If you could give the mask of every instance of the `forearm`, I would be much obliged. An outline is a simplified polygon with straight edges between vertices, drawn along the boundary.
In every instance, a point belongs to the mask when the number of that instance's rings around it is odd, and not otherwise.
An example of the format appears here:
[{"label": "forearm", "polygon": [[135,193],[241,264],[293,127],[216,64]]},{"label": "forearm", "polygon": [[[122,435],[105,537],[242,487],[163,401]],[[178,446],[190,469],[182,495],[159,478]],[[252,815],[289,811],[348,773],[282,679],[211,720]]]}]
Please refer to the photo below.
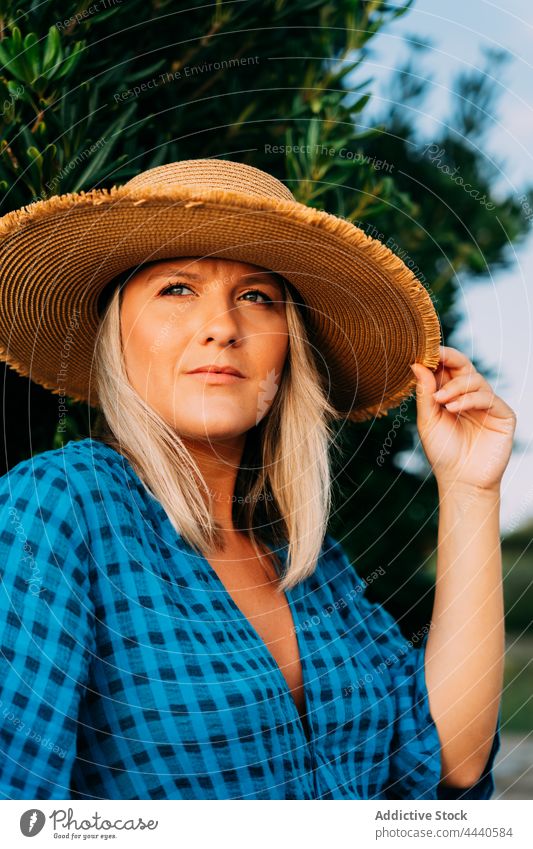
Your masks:
[{"label": "forearm", "polygon": [[436,587],[431,627],[426,646],[425,671],[431,712],[437,727],[441,744],[443,782],[457,786],[470,786],[480,776],[488,758],[496,726],[502,687],[504,660],[504,616],[500,535],[500,491],[461,488],[451,485],[439,488],[440,501]]}]

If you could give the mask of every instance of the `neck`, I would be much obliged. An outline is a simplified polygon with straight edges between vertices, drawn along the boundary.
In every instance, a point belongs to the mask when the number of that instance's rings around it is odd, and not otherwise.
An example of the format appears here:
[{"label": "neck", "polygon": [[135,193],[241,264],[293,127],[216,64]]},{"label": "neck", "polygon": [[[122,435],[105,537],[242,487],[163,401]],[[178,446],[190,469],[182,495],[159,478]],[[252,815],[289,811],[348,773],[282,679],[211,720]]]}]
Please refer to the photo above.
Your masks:
[{"label": "neck", "polygon": [[243,435],[229,440],[208,442],[182,437],[184,444],[194,458],[206,483],[210,494],[214,517],[224,533],[230,536],[236,533],[232,515],[236,480],[244,448],[245,436]]}]

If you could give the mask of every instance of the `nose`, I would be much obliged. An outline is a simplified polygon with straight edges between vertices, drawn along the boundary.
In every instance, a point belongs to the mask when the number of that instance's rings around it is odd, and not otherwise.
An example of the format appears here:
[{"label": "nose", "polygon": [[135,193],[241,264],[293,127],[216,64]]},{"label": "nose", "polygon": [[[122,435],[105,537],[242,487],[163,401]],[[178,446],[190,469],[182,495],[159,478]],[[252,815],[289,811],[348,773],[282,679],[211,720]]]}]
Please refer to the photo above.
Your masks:
[{"label": "nose", "polygon": [[239,310],[235,308],[229,296],[221,289],[217,297],[215,292],[206,293],[202,300],[204,301],[199,317],[200,323],[199,338],[203,343],[214,341],[222,346],[235,345],[239,338]]}]

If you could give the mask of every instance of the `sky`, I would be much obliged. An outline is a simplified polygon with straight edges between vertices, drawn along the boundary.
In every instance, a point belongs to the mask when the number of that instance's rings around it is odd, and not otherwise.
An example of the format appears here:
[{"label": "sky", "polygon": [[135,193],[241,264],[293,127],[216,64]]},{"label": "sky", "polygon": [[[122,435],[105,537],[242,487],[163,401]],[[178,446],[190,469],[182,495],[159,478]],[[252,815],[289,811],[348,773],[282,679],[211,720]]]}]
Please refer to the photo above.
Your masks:
[{"label": "sky", "polygon": [[[383,116],[390,98],[390,77],[409,54],[409,41],[421,36],[431,40],[431,47],[420,55],[420,75],[433,77],[427,98],[417,119],[420,137],[430,142],[439,135],[442,124],[451,113],[453,75],[461,70],[487,67],[483,48],[498,47],[509,51],[509,59],[492,81],[500,93],[492,125],[481,153],[503,164],[493,191],[502,196],[512,194],[518,199],[533,182],[533,3],[529,0],[506,0],[506,4],[485,0],[416,0],[410,11],[379,32],[365,65],[365,75],[374,77],[369,115]],[[520,246],[510,246],[509,252],[516,257],[513,266],[471,283],[465,275],[460,276],[461,295],[457,307],[462,311],[462,319],[451,340],[443,341],[462,351],[470,358],[492,370],[489,383],[517,414],[517,425],[513,452],[502,481],[501,526],[504,534],[533,519],[533,377],[532,328],[533,230]],[[404,4],[392,1],[391,7]]]}]

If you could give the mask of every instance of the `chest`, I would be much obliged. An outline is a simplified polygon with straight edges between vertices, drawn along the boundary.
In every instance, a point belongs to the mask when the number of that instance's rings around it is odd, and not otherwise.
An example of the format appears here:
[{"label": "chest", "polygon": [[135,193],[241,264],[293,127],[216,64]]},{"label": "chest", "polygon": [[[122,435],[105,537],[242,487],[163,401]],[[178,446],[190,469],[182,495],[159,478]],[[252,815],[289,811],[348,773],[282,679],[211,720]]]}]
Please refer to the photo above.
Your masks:
[{"label": "chest", "polygon": [[276,592],[278,578],[269,559],[225,554],[210,560],[166,544],[164,534],[149,534],[148,522],[133,528],[126,545],[116,545],[114,536],[93,545],[96,561],[106,567],[95,572],[93,593],[96,609],[96,651],[91,665],[88,696],[83,700],[79,722],[81,764],[98,762],[101,774],[95,778],[96,767],[88,772],[86,787],[110,786],[118,798],[147,798],[147,782],[154,782],[154,798],[315,798],[318,786],[337,786],[349,798],[368,798],[367,783],[378,786],[388,771],[387,754],[394,727],[394,705],[386,675],[374,668],[371,655],[364,650],[364,627],[349,607],[336,604],[347,592],[315,574],[286,594]]},{"label": "chest", "polygon": [[210,556],[208,562],[226,591],[260,637],[274,658],[282,673],[301,716],[305,715],[305,695],[299,647],[291,610],[285,595],[277,590],[279,581],[270,558],[266,555],[258,555],[248,547],[237,550],[226,550],[223,556],[214,557]]}]

